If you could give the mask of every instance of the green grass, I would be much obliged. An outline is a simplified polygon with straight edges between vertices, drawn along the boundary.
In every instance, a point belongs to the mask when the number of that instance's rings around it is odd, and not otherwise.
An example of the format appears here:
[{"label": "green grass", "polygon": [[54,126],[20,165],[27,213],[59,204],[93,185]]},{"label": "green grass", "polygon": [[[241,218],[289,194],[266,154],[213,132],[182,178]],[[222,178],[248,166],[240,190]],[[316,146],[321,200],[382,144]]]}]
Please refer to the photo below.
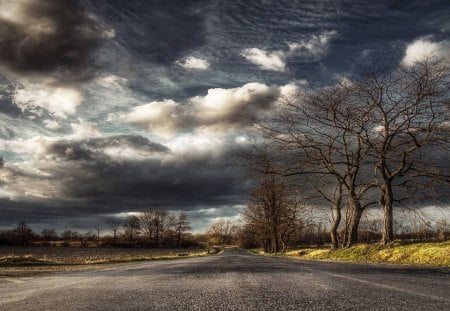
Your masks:
[{"label": "green grass", "polygon": [[385,246],[378,244],[374,244],[370,245],[364,244],[357,245],[347,249],[340,249],[332,251],[327,249],[308,249],[292,250],[284,254],[284,256],[304,259],[323,260],[329,260],[378,263],[398,264],[419,265],[446,266],[450,266],[450,241],[438,243],[418,243],[406,245],[391,245]]}]

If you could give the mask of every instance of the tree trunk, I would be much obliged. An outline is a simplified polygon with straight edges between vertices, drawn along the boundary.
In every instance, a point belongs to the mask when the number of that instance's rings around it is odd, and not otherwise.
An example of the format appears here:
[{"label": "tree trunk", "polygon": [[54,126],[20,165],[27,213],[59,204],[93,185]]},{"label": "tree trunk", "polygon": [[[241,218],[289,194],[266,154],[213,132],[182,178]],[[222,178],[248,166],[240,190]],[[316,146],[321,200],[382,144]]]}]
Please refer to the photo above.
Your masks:
[{"label": "tree trunk", "polygon": [[336,249],[339,247],[338,230],[341,221],[342,215],[341,216],[342,200],[342,185],[343,184],[339,183],[336,190],[334,208],[336,212],[332,226],[330,231],[331,243],[331,249]]},{"label": "tree trunk", "polygon": [[350,247],[358,242],[358,230],[360,221],[362,214],[362,209],[360,203],[354,198],[349,198],[349,202],[352,213],[350,221],[350,226],[348,235],[344,247],[347,247],[346,248]]},{"label": "tree trunk", "polygon": [[155,241],[155,245],[157,249],[159,246],[159,239],[160,235],[159,231],[160,231],[158,226],[156,228]]},{"label": "tree trunk", "polygon": [[338,248],[339,246],[338,233],[338,229],[340,224],[341,218],[341,211],[340,207],[336,209],[336,216],[334,220],[330,231],[331,243],[331,247],[333,250]]},{"label": "tree trunk", "polygon": [[273,243],[272,251],[273,253],[277,253],[280,252],[280,246],[278,233],[278,229],[275,225],[273,228],[273,235],[272,239]]},{"label": "tree trunk", "polygon": [[384,187],[382,196],[380,200],[381,205],[383,206],[384,216],[382,236],[382,244],[385,245],[393,241],[394,240],[393,227],[393,196],[391,184],[388,182]]}]

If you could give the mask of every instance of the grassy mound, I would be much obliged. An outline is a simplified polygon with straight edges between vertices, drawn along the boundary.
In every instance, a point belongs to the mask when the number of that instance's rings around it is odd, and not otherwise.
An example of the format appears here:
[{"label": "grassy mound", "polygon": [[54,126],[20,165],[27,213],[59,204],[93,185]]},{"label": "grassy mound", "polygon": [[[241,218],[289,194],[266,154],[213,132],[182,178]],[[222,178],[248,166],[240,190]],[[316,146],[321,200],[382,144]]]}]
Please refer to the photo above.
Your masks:
[{"label": "grassy mound", "polygon": [[378,244],[369,245],[363,244],[357,245],[347,249],[339,249],[334,251],[323,249],[306,249],[289,251],[285,255],[291,257],[310,259],[332,260],[382,263],[421,265],[446,266],[450,266],[450,241],[439,243],[418,243],[406,245],[391,245],[385,246]]}]

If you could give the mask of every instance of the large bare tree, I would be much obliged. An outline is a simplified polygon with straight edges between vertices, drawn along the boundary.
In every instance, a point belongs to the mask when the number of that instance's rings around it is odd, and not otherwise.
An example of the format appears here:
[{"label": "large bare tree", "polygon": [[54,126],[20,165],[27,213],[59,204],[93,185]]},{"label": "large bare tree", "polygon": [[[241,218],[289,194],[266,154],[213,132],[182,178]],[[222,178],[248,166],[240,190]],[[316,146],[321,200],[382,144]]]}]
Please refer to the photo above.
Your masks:
[{"label": "large bare tree", "polygon": [[393,212],[394,204],[406,198],[422,199],[430,196],[422,191],[418,191],[418,186],[423,187],[437,181],[445,181],[445,174],[441,163],[434,162],[426,153],[437,153],[444,154],[448,151],[449,123],[449,94],[450,68],[446,60],[427,56],[408,66],[392,66],[383,70],[363,70],[362,75],[355,81],[356,91],[361,99],[370,109],[371,114],[372,132],[368,137],[372,155],[376,161],[375,165],[376,181],[380,192],[379,202],[384,214],[382,237],[382,243],[386,244],[394,240],[393,224],[394,220]]},{"label": "large bare tree", "polygon": [[[448,154],[449,120],[449,66],[445,60],[427,57],[407,67],[396,64],[380,69],[372,63],[350,79],[343,79],[332,86],[305,89],[292,96],[281,101],[276,116],[262,123],[259,128],[265,138],[274,142],[276,151],[285,157],[283,172],[284,176],[306,176],[310,188],[303,187],[304,191],[314,192],[331,205],[333,213],[331,236],[333,248],[337,246],[337,232],[340,222],[343,203],[347,206],[343,245],[347,247],[357,242],[359,222],[365,208],[378,202],[383,209],[384,217],[382,243],[393,241],[393,203],[406,199],[430,197],[429,193],[418,190],[437,181],[449,182],[445,172],[448,167],[445,160],[432,161],[431,153]],[[301,178],[299,184],[305,185],[305,178]]]},{"label": "large bare tree", "polygon": [[[261,125],[261,129],[266,138],[271,140],[278,146],[278,150],[290,158],[284,171],[288,175],[309,175],[309,181],[313,186],[316,182],[315,192],[333,204],[336,215],[334,226],[338,228],[342,203],[344,195],[349,211],[349,229],[344,241],[344,246],[349,246],[357,242],[359,221],[365,208],[371,204],[368,193],[375,185],[372,179],[368,176],[367,171],[371,164],[368,157],[371,148],[367,143],[367,138],[370,134],[370,108],[363,104],[353,86],[344,80],[333,86],[305,90],[293,98],[288,98],[280,102],[280,108],[276,117]],[[336,197],[332,199],[322,189],[321,180],[334,181],[333,189]]]}]

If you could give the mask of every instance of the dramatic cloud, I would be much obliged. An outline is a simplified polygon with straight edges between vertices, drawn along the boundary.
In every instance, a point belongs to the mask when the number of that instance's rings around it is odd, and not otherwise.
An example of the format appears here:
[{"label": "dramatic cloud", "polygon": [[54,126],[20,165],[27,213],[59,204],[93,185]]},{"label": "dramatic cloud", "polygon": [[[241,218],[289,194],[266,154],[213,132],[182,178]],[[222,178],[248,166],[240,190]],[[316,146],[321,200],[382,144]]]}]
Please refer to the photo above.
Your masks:
[{"label": "dramatic cloud", "polygon": [[[438,56],[448,55],[450,9],[446,3],[412,0],[406,4],[399,0],[388,4],[378,1],[339,1],[241,0],[219,1],[197,0],[184,1],[34,0],[0,0],[0,157],[4,164],[0,166],[0,228],[24,219],[39,228],[37,224],[86,230],[114,216],[122,217],[152,206],[189,212],[194,229],[206,228],[212,220],[222,217],[234,220],[245,201],[247,186],[240,183],[241,173],[229,166],[231,149],[247,146],[245,138],[254,122],[271,115],[282,97],[294,95],[308,84],[330,85],[337,77],[351,76],[352,64],[360,59],[364,51],[398,54],[405,53],[405,65],[429,50]],[[410,43],[406,52],[403,42]]]},{"label": "dramatic cloud", "polygon": [[75,114],[77,107],[82,104],[83,98],[79,91],[72,88],[64,87],[54,87],[43,84],[25,84],[17,88],[13,98],[14,103],[23,111],[31,112],[38,115],[42,115],[43,111],[46,111],[57,118],[64,119],[69,115]]},{"label": "dramatic cloud", "polygon": [[88,72],[86,65],[90,60],[91,55],[104,35],[105,31],[91,14],[87,13],[81,1],[23,0],[12,1],[8,0],[0,0],[0,64],[6,70],[17,75],[44,75],[57,73],[55,79],[76,80],[85,76]]},{"label": "dramatic cloud", "polygon": [[414,64],[418,60],[426,56],[437,57],[448,57],[450,54],[450,41],[446,40],[435,42],[432,41],[432,38],[428,37],[420,38],[414,41],[407,45],[402,63],[407,66]]},{"label": "dramatic cloud", "polygon": [[156,134],[168,135],[172,135],[178,130],[186,131],[207,128],[213,131],[229,131],[237,127],[244,127],[261,118],[269,114],[273,104],[280,95],[281,88],[268,86],[260,83],[250,83],[241,87],[229,89],[216,88],[208,90],[207,96],[198,96],[190,98],[184,103],[179,103],[172,100],[156,101],[143,105],[135,107],[128,113],[110,116],[110,120],[117,120],[131,124],[145,129]]},{"label": "dramatic cloud", "polygon": [[275,51],[270,53],[258,48],[252,48],[244,49],[240,54],[249,61],[257,65],[262,69],[282,72],[286,70],[286,66],[287,58],[296,56],[312,60],[317,60],[324,56],[328,49],[329,41],[337,35],[337,31],[325,31],[319,35],[314,35],[308,39],[293,43],[288,43],[289,51]]},{"label": "dramatic cloud", "polygon": [[200,70],[204,70],[208,69],[210,65],[209,62],[203,59],[198,58],[191,56],[190,56],[181,61],[177,61],[176,64],[186,69]]},{"label": "dramatic cloud", "polygon": [[116,116],[110,116],[110,121],[119,120],[143,128],[149,131],[156,130],[159,132],[172,134],[175,129],[176,129],[179,122],[177,119],[177,115],[180,105],[172,100],[165,100],[163,101],[155,101],[150,103],[135,107],[128,114]]},{"label": "dramatic cloud", "polygon": [[[0,148],[16,152],[32,154],[32,158],[28,161],[13,165],[9,164],[0,171],[0,177],[4,182],[0,197],[7,198],[12,201],[7,206],[14,206],[15,202],[35,202],[35,207],[30,206],[29,212],[42,214],[65,215],[69,213],[74,217],[81,215],[100,214],[105,213],[111,214],[144,209],[149,206],[170,208],[174,210],[188,210],[194,206],[208,206],[212,203],[222,205],[233,202],[239,205],[245,188],[238,184],[239,174],[230,168],[226,160],[228,153],[227,148],[216,158],[210,153],[198,150],[178,150],[176,154],[165,146],[151,141],[144,137],[135,135],[118,135],[104,137],[82,139],[37,137],[31,140],[4,141],[0,142]],[[83,208],[73,208],[81,204]]]}]

